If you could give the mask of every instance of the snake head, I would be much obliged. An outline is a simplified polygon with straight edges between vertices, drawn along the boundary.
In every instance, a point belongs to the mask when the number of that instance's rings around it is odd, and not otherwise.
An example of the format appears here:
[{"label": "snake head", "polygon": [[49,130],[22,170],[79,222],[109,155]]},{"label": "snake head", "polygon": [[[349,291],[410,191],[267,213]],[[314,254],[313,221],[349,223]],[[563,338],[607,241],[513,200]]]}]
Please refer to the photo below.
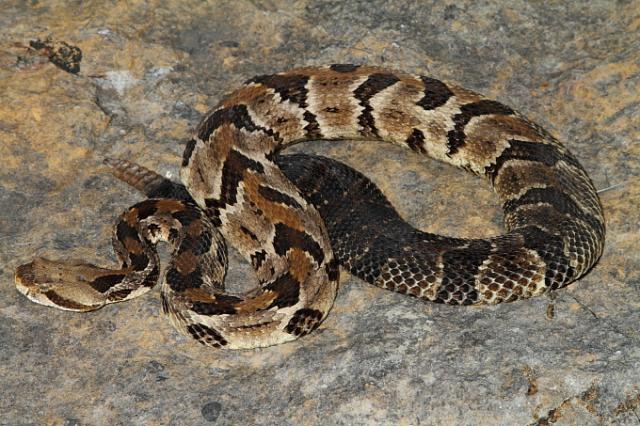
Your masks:
[{"label": "snake head", "polygon": [[38,258],[27,264],[21,265],[16,269],[15,278],[16,289],[32,301],[39,304],[65,310],[83,312],[97,309],[105,304],[101,300],[101,294],[89,285],[95,278],[94,266],[80,261],[55,262],[44,258]]}]

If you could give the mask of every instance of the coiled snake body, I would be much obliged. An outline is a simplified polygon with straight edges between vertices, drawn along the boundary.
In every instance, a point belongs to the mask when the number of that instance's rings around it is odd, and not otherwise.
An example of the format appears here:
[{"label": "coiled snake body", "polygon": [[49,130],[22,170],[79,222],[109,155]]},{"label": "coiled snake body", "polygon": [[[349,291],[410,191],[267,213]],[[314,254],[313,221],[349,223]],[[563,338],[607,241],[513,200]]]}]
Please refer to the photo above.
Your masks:
[{"label": "coiled snake body", "polygon": [[[582,276],[598,259],[603,249],[605,231],[601,206],[590,178],[575,158],[556,139],[507,106],[460,87],[423,76],[415,76],[374,67],[350,65],[302,68],[252,79],[229,95],[203,119],[183,155],[180,185],[126,160],[107,160],[115,175],[144,192],[149,198],[124,212],[115,228],[114,247],[123,264],[117,271],[79,262],[54,262],[41,258],[16,269],[16,288],[35,302],[67,310],[86,311],[143,294],[159,281],[159,264],[154,245],[159,241],[169,242],[174,249],[162,281],[162,306],[176,328],[205,344],[225,348],[252,348],[290,341],[315,329],[329,313],[337,290],[339,263],[371,284],[431,301],[453,304],[496,303],[538,295],[563,286]],[[508,234],[486,239],[457,239],[419,232],[403,222],[371,181],[346,166],[325,158],[309,156],[277,156],[281,149],[297,142],[320,139],[385,140],[464,169],[489,180],[503,205]],[[225,293],[226,239],[252,264],[261,285],[245,294]]]}]

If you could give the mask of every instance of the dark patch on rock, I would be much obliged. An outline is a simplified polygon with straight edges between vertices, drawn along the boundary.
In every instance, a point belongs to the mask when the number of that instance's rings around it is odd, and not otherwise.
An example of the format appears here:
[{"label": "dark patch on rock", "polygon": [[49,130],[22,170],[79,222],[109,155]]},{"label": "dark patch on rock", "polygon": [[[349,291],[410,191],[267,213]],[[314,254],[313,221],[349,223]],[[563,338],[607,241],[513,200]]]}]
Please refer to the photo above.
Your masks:
[{"label": "dark patch on rock", "polygon": [[222,406],[219,402],[215,401],[211,401],[204,405],[201,410],[202,417],[207,421],[211,422],[215,422],[218,418],[222,410]]},{"label": "dark patch on rock", "polygon": [[39,39],[31,40],[29,44],[31,48],[42,51],[49,59],[49,61],[64,71],[74,74],[80,73],[80,63],[82,59],[82,50],[76,46],[71,45],[63,41],[58,42],[48,39],[43,41]]}]

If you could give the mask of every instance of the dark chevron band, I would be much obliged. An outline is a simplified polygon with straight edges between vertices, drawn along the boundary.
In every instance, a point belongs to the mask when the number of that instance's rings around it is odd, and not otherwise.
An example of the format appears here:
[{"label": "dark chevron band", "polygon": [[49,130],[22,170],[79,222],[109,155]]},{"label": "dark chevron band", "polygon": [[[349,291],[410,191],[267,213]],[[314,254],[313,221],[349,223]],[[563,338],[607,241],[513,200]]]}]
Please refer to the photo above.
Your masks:
[{"label": "dark chevron band", "polygon": [[461,146],[465,144],[465,126],[469,123],[472,118],[479,116],[493,114],[510,115],[514,113],[512,109],[496,101],[490,100],[483,100],[473,103],[464,105],[460,108],[460,112],[453,117],[454,129],[449,131],[447,135],[448,140],[447,144],[449,156],[456,154]]},{"label": "dark chevron band", "polygon": [[453,92],[442,82],[432,78],[421,76],[421,79],[424,85],[424,97],[416,103],[426,110],[433,110],[443,105],[453,96]]},{"label": "dark chevron band", "polygon": [[571,265],[570,259],[566,256],[563,249],[564,245],[561,236],[552,234],[536,226],[529,226],[516,231],[524,236],[524,247],[535,250],[545,263],[545,286],[549,289],[553,290],[561,287],[567,284],[567,277],[575,276],[574,268]]},{"label": "dark chevron band", "polygon": [[309,78],[301,75],[289,75],[285,76],[276,74],[277,75],[266,75],[254,77],[246,82],[246,84],[260,84],[272,89],[281,97],[282,101],[290,101],[304,109],[307,105],[306,101],[308,94],[307,85]]},{"label": "dark chevron band", "polygon": [[308,91],[306,87],[310,77],[299,75],[289,75],[285,76],[277,75],[265,75],[256,77],[247,81],[246,84],[261,84],[272,89],[279,95],[283,102],[292,102],[305,111],[303,117],[307,124],[304,127],[308,138],[321,138],[320,128],[315,115],[306,109],[308,106],[307,101]]},{"label": "dark chevron band", "polygon": [[359,102],[363,106],[363,110],[358,118],[358,123],[361,128],[361,134],[366,137],[374,137],[378,136],[378,131],[375,126],[375,121],[372,114],[373,109],[369,102],[372,97],[376,94],[398,82],[399,78],[392,74],[373,74],[353,92],[354,96]]},{"label": "dark chevron band", "polygon": [[297,209],[301,209],[302,207],[294,198],[288,195],[273,188],[267,186],[259,185],[258,190],[259,194],[269,201],[286,205]]},{"label": "dark chevron band", "polygon": [[193,311],[201,315],[205,315],[209,316],[214,315],[232,314],[236,313],[235,305],[236,305],[244,299],[236,296],[221,294],[215,294],[212,301],[196,301],[192,303],[192,307]]},{"label": "dark chevron band", "polygon": [[316,309],[302,308],[294,313],[285,330],[289,333],[296,336],[303,336],[311,332],[317,328],[323,317],[322,312]]},{"label": "dark chevron band", "polygon": [[188,164],[194,149],[197,142],[194,138],[191,138],[187,143],[185,149],[183,153],[181,166],[185,168]]},{"label": "dark chevron band", "polygon": [[244,129],[251,132],[260,131],[266,134],[279,142],[283,142],[278,133],[272,129],[256,125],[252,120],[245,105],[235,105],[230,107],[220,109],[216,111],[205,120],[198,133],[198,137],[203,141],[207,141],[212,133],[223,124],[233,124],[236,129]]},{"label": "dark chevron band", "polygon": [[277,223],[275,226],[275,235],[273,241],[273,246],[277,254],[284,256],[291,247],[296,247],[310,254],[319,266],[324,262],[325,255],[318,243],[308,234],[303,231],[299,231],[290,227],[283,223]]},{"label": "dark chevron band", "polygon": [[262,164],[245,156],[241,153],[235,150],[231,150],[228,155],[222,170],[222,190],[220,199],[205,199],[206,208],[214,209],[223,207],[226,205],[231,205],[236,203],[236,198],[238,186],[244,177],[245,170],[252,170],[258,173],[264,173],[264,168]]},{"label": "dark chevron band", "polygon": [[533,142],[511,139],[508,146],[492,164],[485,169],[485,174],[493,183],[498,175],[503,165],[510,160],[523,160],[540,163],[550,167],[556,165],[559,161],[563,161],[572,166],[581,169],[581,167],[576,159],[570,153],[561,153],[552,145],[537,142]]},{"label": "dark chevron band", "polygon": [[479,273],[479,268],[488,257],[491,252],[491,242],[483,240],[472,240],[467,247],[457,248],[452,249],[445,252],[442,260],[444,267],[441,287],[437,293],[436,301],[440,302],[466,304],[474,304],[478,299],[478,292],[472,284]]},{"label": "dark chevron band", "polygon": [[192,324],[187,327],[187,331],[194,339],[203,344],[215,347],[221,347],[227,345],[228,343],[220,333],[212,328],[201,324]]},{"label": "dark chevron band", "polygon": [[255,234],[247,228],[244,226],[240,226],[240,231],[244,233],[246,235],[253,240],[257,242],[259,240],[256,234]]},{"label": "dark chevron band", "polygon": [[524,206],[542,203],[550,205],[559,213],[566,216],[568,221],[576,218],[587,223],[593,230],[599,230],[603,229],[601,222],[590,214],[584,211],[571,197],[557,188],[549,187],[545,188],[530,188],[522,195],[515,199],[506,201],[503,205],[505,215],[509,215],[518,209]]}]

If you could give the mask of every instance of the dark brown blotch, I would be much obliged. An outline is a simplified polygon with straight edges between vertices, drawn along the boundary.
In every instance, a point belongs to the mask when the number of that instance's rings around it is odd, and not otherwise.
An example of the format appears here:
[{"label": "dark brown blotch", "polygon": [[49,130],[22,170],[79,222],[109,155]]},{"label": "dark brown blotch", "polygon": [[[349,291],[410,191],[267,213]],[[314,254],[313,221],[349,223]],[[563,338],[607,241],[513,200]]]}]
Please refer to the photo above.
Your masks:
[{"label": "dark brown blotch", "polygon": [[275,234],[273,244],[275,250],[278,255],[284,256],[290,248],[295,247],[307,252],[311,255],[319,266],[324,260],[324,253],[320,246],[310,235],[303,231],[299,231],[282,223],[277,223],[275,226]]},{"label": "dark brown blotch", "polygon": [[124,245],[128,238],[134,240],[138,240],[138,231],[133,227],[128,224],[124,219],[118,222],[116,229],[116,236],[119,241]]},{"label": "dark brown blotch", "polygon": [[453,92],[446,86],[446,84],[438,80],[424,76],[420,76],[424,86],[424,97],[417,102],[416,104],[427,110],[433,110],[443,105],[453,96]]},{"label": "dark brown blotch", "polygon": [[189,251],[193,253],[193,255],[197,257],[206,254],[211,248],[212,243],[213,239],[210,233],[210,230],[206,230],[201,234],[197,236],[193,236],[186,234],[183,239],[178,250],[178,254],[180,254]]},{"label": "dark brown blotch", "polygon": [[175,267],[183,276],[192,272],[197,269],[199,258],[194,253],[193,251],[188,248],[183,249],[185,250],[181,250],[176,254],[174,254],[172,260]]},{"label": "dark brown blotch", "polygon": [[202,315],[213,315],[236,314],[237,312],[235,306],[244,300],[241,298],[236,296],[221,294],[216,294],[213,301],[193,301],[191,309],[196,313]]},{"label": "dark brown blotch", "polygon": [[134,270],[138,271],[142,271],[148,266],[149,262],[149,257],[144,253],[129,253],[129,261]]},{"label": "dark brown blotch", "polygon": [[138,211],[138,216],[139,220],[143,220],[151,216],[156,213],[157,207],[156,200],[146,200],[137,204],[136,207]]},{"label": "dark brown blotch", "polygon": [[124,274],[108,274],[110,275],[105,275],[92,280],[89,284],[92,288],[101,293],[105,293],[113,287],[119,284],[124,280],[125,276]]},{"label": "dark brown blotch", "polygon": [[197,235],[199,230],[205,227],[202,221],[202,216],[201,211],[197,208],[192,206],[188,206],[190,207],[183,210],[177,211],[172,213],[171,216],[180,222],[183,227],[187,228],[187,231],[193,235]]},{"label": "dark brown blotch", "polygon": [[303,308],[295,312],[293,316],[285,328],[285,331],[296,336],[304,336],[317,328],[321,323],[323,315],[321,311],[315,309]]},{"label": "dark brown blotch", "polygon": [[176,292],[181,292],[190,288],[199,288],[203,286],[202,272],[199,267],[189,274],[181,274],[175,266],[168,269],[166,273],[165,279],[170,288]]},{"label": "dark brown blotch", "polygon": [[259,185],[258,187],[258,191],[260,195],[269,201],[282,204],[298,209],[302,208],[300,204],[292,197],[282,192],[270,187]]},{"label": "dark brown blotch", "polygon": [[267,75],[257,76],[245,82],[248,84],[254,83],[261,84],[274,90],[280,96],[283,101],[289,101],[305,109],[307,105],[306,101],[308,92],[306,86],[310,77],[300,75]]},{"label": "dark brown blotch", "polygon": [[201,324],[192,324],[187,327],[187,332],[195,339],[202,344],[214,347],[221,347],[226,345],[229,343],[224,338],[221,333],[214,329],[205,325]]},{"label": "dark brown blotch", "polygon": [[410,136],[407,138],[406,143],[409,147],[409,148],[415,152],[422,153],[426,153],[425,146],[424,147],[425,139],[424,133],[420,130],[414,128]]},{"label": "dark brown blotch", "polygon": [[288,272],[285,273],[272,282],[264,286],[264,289],[274,292],[276,296],[272,303],[266,308],[269,309],[275,307],[283,308],[292,306],[299,302],[300,284],[297,279]]}]

